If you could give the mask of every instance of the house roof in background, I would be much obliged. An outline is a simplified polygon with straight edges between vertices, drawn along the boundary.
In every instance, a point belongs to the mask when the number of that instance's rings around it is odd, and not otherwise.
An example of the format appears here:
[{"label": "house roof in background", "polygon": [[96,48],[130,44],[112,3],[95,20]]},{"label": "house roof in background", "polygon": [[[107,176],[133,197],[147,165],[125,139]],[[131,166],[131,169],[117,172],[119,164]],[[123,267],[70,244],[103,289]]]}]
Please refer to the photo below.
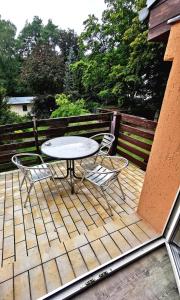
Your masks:
[{"label": "house roof in background", "polygon": [[146,3],[147,7],[149,8],[153,5],[154,5],[155,2],[158,2],[158,0],[147,0]]},{"label": "house roof in background", "polygon": [[147,0],[146,2],[146,6],[142,9],[139,11],[139,19],[142,23],[149,15],[150,10],[149,10],[151,7],[152,6],[160,0]]},{"label": "house roof in background", "polygon": [[8,97],[7,102],[7,104],[12,105],[16,105],[23,104],[21,105],[26,104],[32,104],[33,101],[35,97],[33,96],[25,96],[23,97]]}]

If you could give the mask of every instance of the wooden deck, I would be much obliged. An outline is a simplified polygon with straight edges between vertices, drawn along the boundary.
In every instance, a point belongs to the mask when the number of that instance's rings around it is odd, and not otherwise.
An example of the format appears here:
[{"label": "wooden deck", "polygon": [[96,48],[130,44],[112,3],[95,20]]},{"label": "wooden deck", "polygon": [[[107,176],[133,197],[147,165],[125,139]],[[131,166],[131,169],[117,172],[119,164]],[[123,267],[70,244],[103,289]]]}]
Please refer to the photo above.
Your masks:
[{"label": "wooden deck", "polygon": [[[27,207],[23,207],[26,195],[26,187],[20,192],[19,188],[22,176],[18,171],[9,172],[0,174],[0,293],[0,299],[36,299],[62,285],[112,259],[138,245],[156,236],[152,228],[147,224],[136,214],[136,210],[144,178],[144,172],[131,163],[120,175],[123,189],[126,196],[126,201],[121,200],[118,185],[109,191],[109,200],[113,209],[113,218],[109,216],[104,208],[106,204],[100,193],[89,183],[85,182],[78,194],[71,195],[69,183],[64,180],[58,182],[59,194],[50,180],[46,180],[40,183],[36,183],[35,188],[31,194],[31,200]],[[65,166],[61,161],[52,165],[55,171],[60,175],[65,172]]]}]

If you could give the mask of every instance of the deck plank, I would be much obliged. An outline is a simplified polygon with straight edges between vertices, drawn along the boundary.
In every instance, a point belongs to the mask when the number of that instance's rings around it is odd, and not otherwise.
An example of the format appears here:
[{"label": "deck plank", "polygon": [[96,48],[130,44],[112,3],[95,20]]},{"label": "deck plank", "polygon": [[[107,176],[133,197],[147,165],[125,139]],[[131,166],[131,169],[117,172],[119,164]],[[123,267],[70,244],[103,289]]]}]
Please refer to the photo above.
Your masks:
[{"label": "deck plank", "polygon": [[47,293],[46,287],[45,280],[43,272],[42,266],[37,266],[29,271],[30,281],[31,292],[32,300],[36,300],[42,296]]},{"label": "deck plank", "polygon": [[14,290],[15,300],[21,300],[25,298],[27,299],[25,300],[29,300],[31,299],[30,292],[29,281],[29,277],[28,272],[25,272],[19,275],[14,278]]},{"label": "deck plank", "polygon": [[[0,269],[0,287],[2,299],[35,299],[83,274],[116,257],[149,239],[157,236],[154,230],[143,220],[139,217],[135,211],[137,207],[144,178],[144,171],[139,171],[136,166],[130,164],[128,168],[122,172],[121,177],[122,187],[125,193],[125,202],[122,198],[118,184],[114,185],[108,193],[108,201],[112,205],[113,217],[109,216],[106,210],[107,205],[102,196],[91,183],[85,181],[78,194],[71,194],[69,183],[65,181],[57,181],[59,188],[59,194],[56,190],[52,182],[48,180],[36,184],[30,195],[30,201],[25,209],[23,205],[27,194],[27,184],[23,185],[22,192],[19,188],[22,177],[21,173],[17,171],[0,174],[0,252],[2,263]],[[65,174],[65,164],[56,162],[52,165],[54,170],[60,175]],[[77,166],[79,173],[81,168]]]},{"label": "deck plank", "polygon": [[43,266],[45,277],[47,288],[48,292],[49,292],[57,288],[61,285],[61,282],[58,269],[57,266],[56,261],[53,259],[43,264]]}]

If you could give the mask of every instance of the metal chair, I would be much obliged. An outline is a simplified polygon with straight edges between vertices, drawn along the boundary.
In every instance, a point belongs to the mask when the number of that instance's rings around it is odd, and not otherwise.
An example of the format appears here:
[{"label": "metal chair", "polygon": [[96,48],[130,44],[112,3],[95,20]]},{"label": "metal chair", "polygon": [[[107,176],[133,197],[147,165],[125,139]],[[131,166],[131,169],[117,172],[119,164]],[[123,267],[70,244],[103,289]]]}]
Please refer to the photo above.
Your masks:
[{"label": "metal chair", "polygon": [[[14,164],[20,169],[24,176],[20,185],[20,191],[21,189],[23,184],[26,179],[27,179],[30,184],[29,189],[28,187],[27,196],[24,205],[25,208],[30,194],[30,192],[35,182],[41,181],[41,180],[49,178],[52,179],[57,190],[59,193],[58,187],[57,185],[52,171],[48,164],[44,162],[43,158],[38,154],[26,153],[22,153],[20,154],[15,154],[11,159]],[[24,158],[28,158],[29,157],[34,157],[39,158],[39,159],[41,162],[41,164],[34,166],[30,167],[23,165],[21,161],[23,157]]]},{"label": "metal chair", "polygon": [[118,176],[122,170],[128,166],[128,160],[122,157],[114,156],[103,156],[103,165],[97,163],[93,164],[85,165],[83,172],[83,176],[81,181],[81,185],[85,179],[87,180],[98,187],[99,187],[106,201],[108,208],[110,210],[110,214],[112,217],[112,210],[108,202],[108,200],[105,191],[116,181],[117,181],[119,185],[123,198],[123,200],[125,200],[125,196]]},{"label": "metal chair", "polygon": [[115,139],[115,136],[114,135],[110,133],[105,133],[103,134],[99,133],[101,134],[97,134],[90,137],[92,139],[98,140],[101,139],[100,146],[98,153],[97,152],[96,156],[99,155],[103,156],[104,155],[109,155],[110,153],[111,148],[113,143]]}]

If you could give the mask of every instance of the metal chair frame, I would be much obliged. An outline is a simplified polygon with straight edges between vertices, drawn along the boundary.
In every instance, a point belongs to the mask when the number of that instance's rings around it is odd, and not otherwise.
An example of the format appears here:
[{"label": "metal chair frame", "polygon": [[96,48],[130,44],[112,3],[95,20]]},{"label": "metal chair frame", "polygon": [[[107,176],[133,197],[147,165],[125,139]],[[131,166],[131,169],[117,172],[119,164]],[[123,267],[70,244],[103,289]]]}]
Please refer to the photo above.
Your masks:
[{"label": "metal chair frame", "polygon": [[109,133],[101,133],[94,135],[89,138],[94,139],[95,139],[99,137],[103,137],[101,142],[100,145],[99,151],[97,152],[95,156],[97,156],[101,155],[101,156],[105,155],[109,155],[110,153],[111,148],[113,143],[115,139],[115,136],[113,134]]},{"label": "metal chair frame", "polygon": [[[23,184],[26,179],[29,181],[30,185],[27,192],[27,196],[24,205],[25,208],[28,200],[28,197],[30,201],[30,193],[32,188],[36,182],[49,178],[52,180],[58,192],[59,192],[59,190],[57,184],[55,180],[54,175],[50,167],[49,168],[49,164],[45,163],[41,155],[33,153],[19,153],[21,154],[16,154],[11,158],[12,162],[16,165],[18,169],[20,169],[24,176],[20,185],[20,191],[22,188]],[[33,167],[28,167],[22,164],[20,160],[23,157],[35,157],[40,159],[41,163],[40,165],[32,166]]]},{"label": "metal chair frame", "polygon": [[[84,172],[83,176],[81,180],[81,184],[85,179],[89,181],[93,184],[100,188],[101,191],[106,201],[111,216],[112,216],[112,212],[111,205],[110,207],[105,191],[116,181],[117,181],[119,185],[123,198],[123,200],[125,200],[125,196],[123,191],[119,177],[118,177],[122,170],[128,166],[128,161],[127,159],[123,157],[113,156],[103,156],[103,162],[105,160],[104,159],[108,159],[110,162],[113,168],[111,169],[107,168],[100,164],[92,164],[88,170],[88,167],[84,168]],[[116,161],[123,162],[123,166],[122,166],[118,168],[114,168],[113,161]]]}]

